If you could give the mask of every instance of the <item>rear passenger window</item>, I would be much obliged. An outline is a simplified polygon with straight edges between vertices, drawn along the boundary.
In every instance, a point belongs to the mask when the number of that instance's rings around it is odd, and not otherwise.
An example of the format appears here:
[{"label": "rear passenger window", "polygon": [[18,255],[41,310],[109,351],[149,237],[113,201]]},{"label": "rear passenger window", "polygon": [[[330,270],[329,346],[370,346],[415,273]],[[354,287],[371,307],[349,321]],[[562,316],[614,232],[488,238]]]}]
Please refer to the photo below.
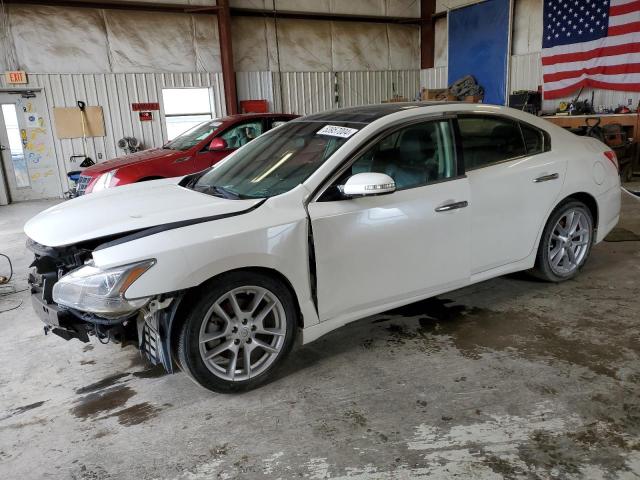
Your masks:
[{"label": "rear passenger window", "polygon": [[543,152],[545,148],[544,143],[544,137],[543,133],[539,130],[533,127],[524,124],[520,124],[522,131],[526,148],[527,154],[530,155],[538,154]]},{"label": "rear passenger window", "polygon": [[526,155],[526,149],[518,123],[510,120],[496,117],[472,116],[461,116],[458,120],[462,143],[464,161],[466,169],[478,168],[502,161]]}]

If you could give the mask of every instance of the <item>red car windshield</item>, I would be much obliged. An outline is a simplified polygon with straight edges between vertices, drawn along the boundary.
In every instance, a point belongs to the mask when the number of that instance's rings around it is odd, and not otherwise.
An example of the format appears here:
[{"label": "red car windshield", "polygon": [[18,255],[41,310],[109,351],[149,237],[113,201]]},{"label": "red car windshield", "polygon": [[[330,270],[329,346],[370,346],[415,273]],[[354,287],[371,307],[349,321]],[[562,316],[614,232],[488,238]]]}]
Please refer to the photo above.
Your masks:
[{"label": "red car windshield", "polygon": [[182,151],[188,150],[196,145],[213,133],[218,128],[222,125],[222,122],[215,120],[210,120],[194,127],[181,134],[163,146],[164,149],[168,149]]}]

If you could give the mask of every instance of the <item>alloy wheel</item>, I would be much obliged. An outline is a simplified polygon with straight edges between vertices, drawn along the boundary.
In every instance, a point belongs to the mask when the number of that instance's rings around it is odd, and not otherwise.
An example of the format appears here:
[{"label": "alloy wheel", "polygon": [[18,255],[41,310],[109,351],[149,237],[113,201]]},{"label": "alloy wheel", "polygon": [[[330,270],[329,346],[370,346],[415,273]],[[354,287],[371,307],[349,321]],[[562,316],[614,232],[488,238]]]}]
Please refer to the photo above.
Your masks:
[{"label": "alloy wheel", "polygon": [[589,244],[591,240],[591,226],[586,214],[579,209],[568,209],[560,218],[554,227],[549,240],[548,249],[548,257],[551,270],[557,275],[562,276],[566,276],[572,273],[581,266],[589,248]]},{"label": "alloy wheel", "polygon": [[285,310],[277,296],[267,289],[257,286],[243,286],[226,292],[212,304],[202,322],[199,335],[199,347],[201,358],[208,369],[219,378],[229,381],[242,381],[251,379],[268,369],[277,358],[284,345],[287,327]]}]

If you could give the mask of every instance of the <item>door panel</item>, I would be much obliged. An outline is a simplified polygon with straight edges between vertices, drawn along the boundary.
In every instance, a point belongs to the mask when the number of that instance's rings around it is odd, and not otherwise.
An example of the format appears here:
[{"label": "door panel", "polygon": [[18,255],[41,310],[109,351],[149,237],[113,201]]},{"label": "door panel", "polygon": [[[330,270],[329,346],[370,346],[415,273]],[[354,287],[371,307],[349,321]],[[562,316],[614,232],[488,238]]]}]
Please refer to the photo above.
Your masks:
[{"label": "door panel", "polygon": [[309,207],[315,250],[319,313],[322,321],[391,302],[427,294],[448,286],[454,288],[469,279],[470,250],[469,245],[470,208],[462,208],[436,213],[436,208],[470,198],[467,178],[459,178],[440,183],[399,191],[389,195],[366,197],[347,200],[311,203]]},{"label": "door panel", "polygon": [[5,176],[5,185],[8,186],[10,198],[14,201],[25,200],[29,198],[30,182],[29,172],[27,168],[26,159],[20,132],[21,128],[18,122],[18,112],[15,103],[2,103],[0,106],[0,113],[1,117],[0,124],[0,155],[2,155],[3,169]]},{"label": "door panel", "polygon": [[[471,203],[473,207],[471,255],[472,262],[471,270],[474,274],[524,259],[532,252],[540,229],[546,220],[546,216],[560,192],[566,169],[566,162],[557,158],[550,152],[527,157],[474,170],[467,173],[471,191]],[[535,181],[547,175],[555,177],[547,181]]]}]

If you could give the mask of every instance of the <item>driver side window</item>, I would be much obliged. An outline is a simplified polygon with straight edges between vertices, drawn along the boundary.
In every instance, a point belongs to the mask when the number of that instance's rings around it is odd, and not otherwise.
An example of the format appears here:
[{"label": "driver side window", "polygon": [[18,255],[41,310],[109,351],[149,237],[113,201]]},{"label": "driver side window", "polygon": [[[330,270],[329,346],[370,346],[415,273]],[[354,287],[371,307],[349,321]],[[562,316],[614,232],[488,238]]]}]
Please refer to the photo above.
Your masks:
[{"label": "driver side window", "polygon": [[227,148],[232,149],[237,149],[253,140],[263,133],[263,126],[262,121],[255,121],[242,123],[231,128],[219,137],[226,141]]},{"label": "driver side window", "polygon": [[393,133],[383,139],[354,162],[351,169],[351,174],[366,172],[386,173],[395,181],[397,190],[414,188],[456,176],[455,155],[450,124],[448,120],[441,120],[411,125]]},{"label": "driver side window", "polygon": [[413,188],[456,176],[455,155],[450,124],[448,120],[443,120],[411,125],[395,132],[384,138],[357,159],[352,165],[351,174],[366,172],[386,173],[395,181],[397,190]]},{"label": "driver side window", "polygon": [[396,184],[396,190],[415,188],[456,176],[456,159],[451,124],[448,120],[440,120],[415,124],[405,127],[386,136],[358,157],[344,173],[321,197],[319,201],[332,201],[344,199],[340,189],[351,175],[370,172],[384,173],[390,176]]}]

